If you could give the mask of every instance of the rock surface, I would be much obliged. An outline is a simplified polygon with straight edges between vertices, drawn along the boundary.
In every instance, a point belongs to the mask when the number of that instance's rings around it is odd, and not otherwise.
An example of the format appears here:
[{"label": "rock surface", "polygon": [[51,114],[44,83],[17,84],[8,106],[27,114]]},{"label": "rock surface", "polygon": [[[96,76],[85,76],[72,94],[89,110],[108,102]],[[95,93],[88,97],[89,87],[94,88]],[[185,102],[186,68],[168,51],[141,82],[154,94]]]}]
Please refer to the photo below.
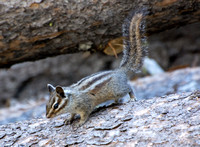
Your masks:
[{"label": "rock surface", "polygon": [[176,93],[189,92],[196,90],[200,90],[200,68],[185,68],[187,69],[177,70],[173,72],[168,72],[166,73],[153,76],[151,76],[139,79],[134,82],[133,83],[136,93],[138,99],[146,99],[154,97],[159,97],[165,95],[172,94]]},{"label": "rock surface", "polygon": [[147,100],[143,100],[136,102],[131,102],[121,105],[117,105],[103,109],[92,114],[89,120],[81,128],[75,128],[74,124],[70,125],[64,125],[62,117],[55,119],[38,119],[0,126],[0,146],[65,146],[69,145],[76,146],[97,145],[132,146],[136,145],[141,146],[200,146],[200,121],[199,117],[200,111],[200,92],[190,93],[174,94],[160,98],[155,98]]},{"label": "rock surface", "polygon": [[[23,114],[22,117],[24,119],[26,115],[29,120],[12,123],[0,126],[0,146],[64,146],[68,145],[77,146],[97,145],[124,146],[173,146],[200,146],[200,121],[199,117],[200,111],[200,91],[193,91],[200,89],[200,68],[190,68],[181,70],[156,76],[139,79],[134,82],[136,94],[138,99],[151,98],[146,100],[139,100],[135,102],[124,103],[110,106],[106,108],[100,108],[93,113],[85,124],[79,128],[77,128],[73,125],[79,120],[75,120],[72,125],[64,125],[64,118],[69,117],[68,115],[64,115],[51,119],[46,119],[44,114],[45,112],[45,99],[30,102],[14,109],[8,108],[0,111],[1,115],[12,115],[17,116],[14,112]],[[171,93],[179,93],[177,94],[169,94]]]}]

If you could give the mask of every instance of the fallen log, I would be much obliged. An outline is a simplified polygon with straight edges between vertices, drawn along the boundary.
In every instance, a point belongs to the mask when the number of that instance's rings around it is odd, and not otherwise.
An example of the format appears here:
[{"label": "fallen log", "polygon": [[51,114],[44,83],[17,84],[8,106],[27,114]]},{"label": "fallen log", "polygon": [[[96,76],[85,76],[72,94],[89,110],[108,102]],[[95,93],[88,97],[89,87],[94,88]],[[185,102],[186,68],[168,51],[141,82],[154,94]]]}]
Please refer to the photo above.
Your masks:
[{"label": "fallen log", "polygon": [[147,25],[146,29],[147,31],[147,35],[149,35],[169,29],[200,21],[200,0],[152,0],[150,1],[146,0],[142,1],[136,0],[116,0],[112,1],[98,0],[100,1],[88,0],[87,2],[83,1],[59,0],[55,1],[51,0],[31,0],[29,1],[0,1],[0,68],[7,68],[16,63],[27,61],[31,61],[62,54],[80,52],[80,51],[97,50],[103,50],[109,40],[122,36],[121,32],[121,28],[123,21],[129,12],[145,6],[149,12],[146,18]]}]

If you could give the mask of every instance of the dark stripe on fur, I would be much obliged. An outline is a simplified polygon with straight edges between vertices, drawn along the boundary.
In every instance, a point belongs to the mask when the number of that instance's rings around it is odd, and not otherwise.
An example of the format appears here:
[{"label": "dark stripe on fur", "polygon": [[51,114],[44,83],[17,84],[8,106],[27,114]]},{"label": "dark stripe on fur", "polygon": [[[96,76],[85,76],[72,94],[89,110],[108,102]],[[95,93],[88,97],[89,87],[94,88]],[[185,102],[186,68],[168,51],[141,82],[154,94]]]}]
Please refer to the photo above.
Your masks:
[{"label": "dark stripe on fur", "polygon": [[58,99],[57,103],[58,103],[59,105],[62,100],[61,96],[59,95],[57,95]]},{"label": "dark stripe on fur", "polygon": [[56,93],[54,93],[53,97],[50,99],[53,99],[51,105],[52,108],[54,106],[52,106],[55,102],[55,97]]},{"label": "dark stripe on fur", "polygon": [[91,81],[87,83],[87,84],[82,86],[81,88],[80,86],[80,90],[84,90],[91,86],[93,84],[97,81],[100,80],[108,75],[112,74],[110,72],[108,73],[103,74],[100,76],[98,76]]},{"label": "dark stripe on fur", "polygon": [[55,113],[59,112],[61,110],[65,107],[66,107],[66,106],[68,102],[68,100],[65,100],[65,101],[62,106],[57,109]]},{"label": "dark stripe on fur", "polygon": [[98,74],[100,73],[96,73],[94,74],[93,74],[84,78],[79,81],[78,82],[76,86],[78,86],[85,81],[90,78],[97,75]]},{"label": "dark stripe on fur", "polygon": [[101,91],[102,87],[106,85],[112,78],[111,76],[110,78],[104,81],[103,81],[97,85],[96,86],[95,88],[89,91],[89,93],[93,94],[94,96],[100,89]]}]

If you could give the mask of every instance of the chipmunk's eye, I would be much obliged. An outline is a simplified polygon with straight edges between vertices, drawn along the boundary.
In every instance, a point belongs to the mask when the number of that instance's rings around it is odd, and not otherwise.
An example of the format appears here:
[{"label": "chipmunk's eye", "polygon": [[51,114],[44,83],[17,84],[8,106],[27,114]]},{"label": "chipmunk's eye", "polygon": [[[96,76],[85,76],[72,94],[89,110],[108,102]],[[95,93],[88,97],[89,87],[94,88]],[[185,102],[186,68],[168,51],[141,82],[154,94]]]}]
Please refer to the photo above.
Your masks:
[{"label": "chipmunk's eye", "polygon": [[58,104],[57,102],[54,106],[54,109],[57,109],[58,108]]}]

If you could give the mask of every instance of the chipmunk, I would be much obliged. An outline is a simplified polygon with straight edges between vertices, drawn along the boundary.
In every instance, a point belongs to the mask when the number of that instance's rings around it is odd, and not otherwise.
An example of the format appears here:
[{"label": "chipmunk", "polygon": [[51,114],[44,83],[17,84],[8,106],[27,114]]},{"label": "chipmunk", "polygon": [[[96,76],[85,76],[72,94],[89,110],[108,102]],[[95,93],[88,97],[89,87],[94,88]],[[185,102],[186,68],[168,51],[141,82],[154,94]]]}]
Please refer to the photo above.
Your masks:
[{"label": "chipmunk", "polygon": [[134,99],[134,94],[131,87],[128,83],[127,72],[132,71],[137,72],[141,67],[143,63],[143,57],[146,56],[146,50],[145,23],[144,15],[143,11],[139,11],[132,13],[131,17],[128,17],[125,21],[123,25],[124,47],[123,54],[123,58],[120,65],[118,69],[107,71],[99,72],[86,77],[68,87],[64,87],[58,86],[55,87],[50,84],[47,85],[50,95],[49,101],[46,106],[46,117],[51,118],[64,113],[70,113],[71,117],[64,122],[67,124],[72,123],[72,122],[76,113],[80,115],[80,120],[77,124],[77,126],[81,126],[88,120],[89,116],[96,106],[100,104],[109,100],[113,100],[117,103],[119,98],[121,98],[127,94],[129,94],[132,99]]}]

